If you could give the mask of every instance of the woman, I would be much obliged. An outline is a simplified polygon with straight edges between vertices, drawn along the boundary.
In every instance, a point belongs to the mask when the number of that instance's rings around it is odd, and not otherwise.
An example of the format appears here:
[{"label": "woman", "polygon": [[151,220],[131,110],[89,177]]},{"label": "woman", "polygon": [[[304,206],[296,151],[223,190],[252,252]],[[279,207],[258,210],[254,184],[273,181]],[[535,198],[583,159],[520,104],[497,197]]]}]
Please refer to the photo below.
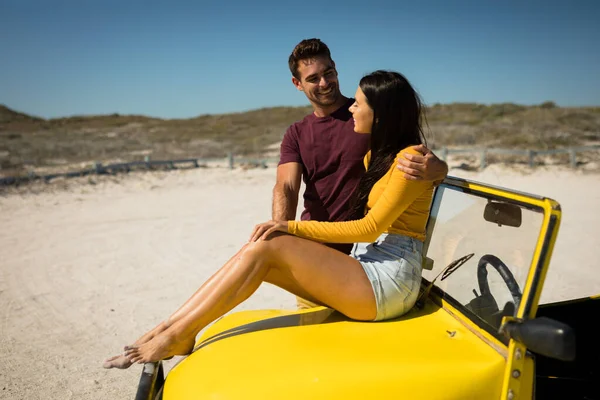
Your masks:
[{"label": "woman", "polygon": [[[397,317],[407,312],[415,303],[421,280],[421,252],[433,189],[432,181],[406,180],[395,164],[401,152],[414,152],[409,146],[422,144],[424,140],[420,121],[421,103],[417,94],[406,79],[396,72],[377,71],[362,78],[356,92],[355,103],[351,106],[356,132],[371,135],[371,150],[365,158],[366,171],[354,194],[352,215],[365,215],[362,219],[343,222],[287,221],[270,221],[256,226],[248,243],[218,271],[182,306],[166,320],[140,338],[131,346],[126,346],[124,354],[105,360],[104,368],[127,368],[133,363],[151,362],[191,352],[198,332],[248,298],[264,282],[269,282],[307,300],[330,307],[355,320],[378,321]],[[355,243],[351,257],[319,243]]]}]

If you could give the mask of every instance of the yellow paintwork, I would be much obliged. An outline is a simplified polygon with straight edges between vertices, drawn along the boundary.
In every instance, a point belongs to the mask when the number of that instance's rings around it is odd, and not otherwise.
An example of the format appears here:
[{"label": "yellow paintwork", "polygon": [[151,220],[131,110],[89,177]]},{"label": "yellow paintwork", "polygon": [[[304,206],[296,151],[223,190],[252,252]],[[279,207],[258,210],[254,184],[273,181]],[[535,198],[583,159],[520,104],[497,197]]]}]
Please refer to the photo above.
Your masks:
[{"label": "yellow paintwork", "polygon": [[[302,312],[290,311],[248,312],[234,314],[214,324],[211,332],[207,331],[195,352],[170,372],[165,384],[164,399],[333,399],[405,398],[410,399],[482,399],[499,398],[505,358],[447,312],[430,301],[423,310],[414,311],[397,320],[377,323],[352,321],[329,309],[319,308]],[[275,328],[279,323],[287,327]],[[264,321],[252,324],[256,320]]]},{"label": "yellow paintwork", "polygon": [[[522,300],[516,314],[516,318],[527,319],[535,317],[545,278],[561,221],[561,212],[560,205],[552,199],[538,197],[472,182],[458,182],[453,183],[459,186],[496,196],[529,204],[543,210],[544,217],[527,278],[522,291]],[[526,346],[510,339],[508,350],[508,358],[503,378],[501,399],[531,399],[533,391],[533,381],[535,374],[534,362],[527,355]],[[554,227],[550,227],[550,221],[552,217],[556,218]]]},{"label": "yellow paintwork", "polygon": [[[444,300],[431,295],[423,310],[414,310],[397,320],[376,323],[352,321],[324,307],[300,311],[266,310],[234,313],[223,318],[207,329],[192,354],[172,369],[166,379],[163,396],[164,400],[209,399],[365,399],[507,399],[510,392],[514,400],[533,398],[534,362],[522,345],[511,340],[508,347]],[[468,181],[449,178],[446,183],[498,197],[516,200],[543,210],[544,218],[536,249],[523,291],[523,298],[516,316],[525,319],[534,317],[560,222],[560,206],[554,201]],[[551,214],[557,219],[555,229],[548,231]],[[541,253],[545,243],[546,253]]]}]

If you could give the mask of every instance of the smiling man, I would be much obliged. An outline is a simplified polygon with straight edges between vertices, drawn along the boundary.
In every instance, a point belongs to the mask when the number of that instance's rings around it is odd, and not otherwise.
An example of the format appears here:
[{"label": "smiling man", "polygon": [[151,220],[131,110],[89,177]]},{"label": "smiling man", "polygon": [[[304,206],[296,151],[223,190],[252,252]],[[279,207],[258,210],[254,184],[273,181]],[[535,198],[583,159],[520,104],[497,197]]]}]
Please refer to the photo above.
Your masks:
[{"label": "smiling man", "polygon": [[[349,203],[353,192],[365,170],[363,160],[370,147],[370,136],[356,133],[349,108],[355,99],[346,97],[340,92],[337,70],[328,47],[320,39],[305,39],[295,47],[288,60],[294,86],[305,94],[314,111],[288,128],[282,141],[276,181],[273,191],[272,220],[295,220],[301,181],[305,182],[304,207],[301,216],[301,220],[332,221],[342,221],[363,217],[349,214]],[[446,177],[448,170],[447,164],[438,158],[424,146],[416,146],[422,156],[406,154],[404,159],[400,159],[398,165],[408,179],[418,179],[441,181]],[[332,243],[326,245],[348,254],[353,245]],[[314,307],[313,303],[297,297],[299,308]]]}]

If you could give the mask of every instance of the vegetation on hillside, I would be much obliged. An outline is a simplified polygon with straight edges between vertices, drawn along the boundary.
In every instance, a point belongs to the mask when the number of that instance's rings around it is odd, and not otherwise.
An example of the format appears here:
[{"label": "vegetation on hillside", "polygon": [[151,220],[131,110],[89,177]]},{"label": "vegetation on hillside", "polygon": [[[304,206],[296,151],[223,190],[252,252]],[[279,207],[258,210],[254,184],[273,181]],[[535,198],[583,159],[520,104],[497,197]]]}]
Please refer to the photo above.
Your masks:
[{"label": "vegetation on hillside", "polygon": [[[222,157],[229,153],[254,156],[264,156],[269,146],[279,142],[288,126],[312,111],[310,107],[280,107],[259,109],[241,113],[206,115],[188,119],[164,119],[130,115],[75,116],[66,118],[44,119],[17,112],[0,105],[0,176],[16,175],[32,169],[64,170],[75,165],[89,165],[94,161],[104,162],[141,160],[146,156],[156,159]],[[433,148],[474,146],[478,147],[525,148],[542,150],[570,146],[600,143],[600,107],[571,108],[559,107],[550,101],[536,106],[526,106],[509,103],[488,105],[471,103],[435,104],[425,109],[428,145]]]}]

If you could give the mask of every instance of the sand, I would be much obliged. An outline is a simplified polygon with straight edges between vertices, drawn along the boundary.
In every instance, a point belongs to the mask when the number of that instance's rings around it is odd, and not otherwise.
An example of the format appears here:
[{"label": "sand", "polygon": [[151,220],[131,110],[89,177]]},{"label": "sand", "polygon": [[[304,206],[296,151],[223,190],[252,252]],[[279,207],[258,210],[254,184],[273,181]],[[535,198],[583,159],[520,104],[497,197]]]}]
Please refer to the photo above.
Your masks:
[{"label": "sand", "polygon": [[[102,369],[102,359],[121,351],[123,345],[130,343],[169,314],[215,271],[247,240],[253,226],[270,218],[271,191],[275,177],[275,168],[235,170],[211,168],[166,172],[138,173],[115,177],[78,178],[3,193],[0,199],[0,399],[128,399],[134,397],[141,370],[139,364],[125,371]],[[563,219],[541,302],[548,302],[600,293],[600,275],[597,270],[600,215],[595,208],[600,204],[600,174],[555,167],[517,170],[493,165],[481,173],[452,169],[449,174],[555,198],[563,206]],[[294,296],[266,283],[246,302],[234,310],[265,308],[294,308]],[[177,362],[176,358],[167,363],[167,369]]]}]

